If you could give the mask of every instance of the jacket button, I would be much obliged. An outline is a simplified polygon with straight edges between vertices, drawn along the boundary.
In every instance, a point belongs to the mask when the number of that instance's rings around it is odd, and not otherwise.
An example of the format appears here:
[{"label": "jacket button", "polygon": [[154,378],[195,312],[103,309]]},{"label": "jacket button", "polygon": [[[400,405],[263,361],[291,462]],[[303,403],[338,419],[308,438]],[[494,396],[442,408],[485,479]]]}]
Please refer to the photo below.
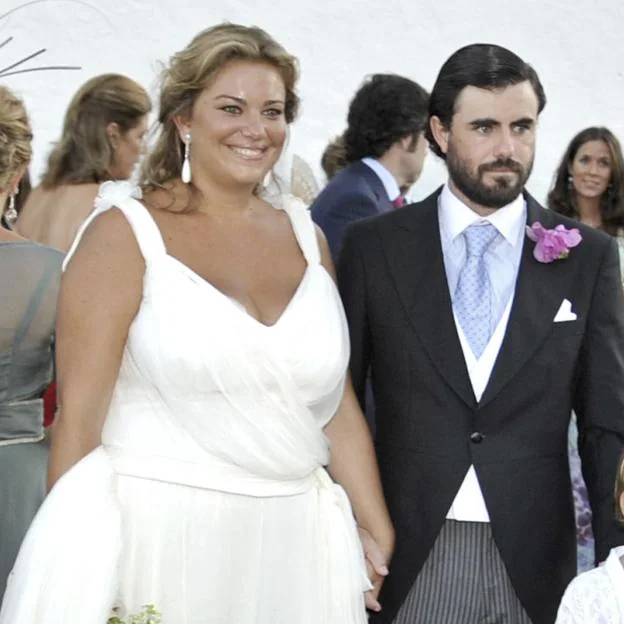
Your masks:
[{"label": "jacket button", "polygon": [[482,442],[484,438],[483,434],[479,432],[473,432],[470,436],[470,441],[475,444],[478,444]]}]

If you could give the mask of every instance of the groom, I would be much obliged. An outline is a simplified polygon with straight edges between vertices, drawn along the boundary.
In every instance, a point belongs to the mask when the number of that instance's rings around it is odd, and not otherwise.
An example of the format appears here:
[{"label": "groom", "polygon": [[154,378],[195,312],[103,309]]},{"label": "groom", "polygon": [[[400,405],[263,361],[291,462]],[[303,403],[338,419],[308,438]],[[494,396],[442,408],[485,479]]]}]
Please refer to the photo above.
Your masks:
[{"label": "groom", "polygon": [[[513,52],[495,45],[476,44],[460,49],[443,65],[430,98],[428,138],[433,151],[447,162],[449,181],[424,202],[349,227],[339,265],[339,282],[350,326],[353,382],[361,402],[370,368],[376,405],[376,447],[387,501],[396,530],[396,552],[380,598],[383,609],[371,621],[396,624],[553,623],[564,588],[575,574],[575,523],[567,454],[567,431],[572,409],[578,416],[580,454],[592,508],[598,561],[604,560],[611,546],[624,543],[624,535],[614,520],[613,486],[624,437],[624,309],[616,243],[606,235],[543,209],[524,189],[533,164],[539,115],[546,102],[537,73]],[[539,223],[549,231],[560,225],[581,231],[563,238],[556,259],[543,255],[545,240],[530,240],[526,226]]]}]

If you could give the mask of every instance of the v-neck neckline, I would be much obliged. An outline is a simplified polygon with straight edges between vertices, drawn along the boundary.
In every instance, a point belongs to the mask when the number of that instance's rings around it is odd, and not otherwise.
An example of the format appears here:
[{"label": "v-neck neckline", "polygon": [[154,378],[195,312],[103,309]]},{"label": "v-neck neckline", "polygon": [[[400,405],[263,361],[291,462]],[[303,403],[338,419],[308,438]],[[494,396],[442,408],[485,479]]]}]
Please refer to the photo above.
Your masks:
[{"label": "v-neck neckline", "polygon": [[176,257],[166,252],[164,256],[176,265],[193,280],[193,282],[214,292],[221,298],[227,301],[237,310],[252,322],[266,329],[271,329],[276,328],[280,324],[299,297],[307,280],[312,266],[306,261],[306,267],[299,283],[293,294],[273,323],[269,324],[262,321],[250,314],[245,305],[236,299],[226,294],[211,282],[200,275],[186,264]]}]

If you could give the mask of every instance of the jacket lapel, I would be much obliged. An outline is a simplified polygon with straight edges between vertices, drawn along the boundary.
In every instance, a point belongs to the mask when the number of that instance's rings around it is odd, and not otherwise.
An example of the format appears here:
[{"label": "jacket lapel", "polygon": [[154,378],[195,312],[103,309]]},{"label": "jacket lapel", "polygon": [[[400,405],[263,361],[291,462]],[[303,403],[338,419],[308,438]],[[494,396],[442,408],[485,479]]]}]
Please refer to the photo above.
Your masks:
[{"label": "jacket lapel", "polygon": [[[567,269],[565,261],[556,261],[547,264],[541,263],[533,257],[534,243],[525,236],[513,302],[505,336],[488,384],[480,402],[481,407],[487,403],[520,371],[547,336],[552,327],[554,318],[569,289],[574,272]],[[557,224],[553,214],[540,206],[530,195],[526,194],[528,225],[538,221],[548,228],[554,228]]]},{"label": "jacket lapel", "polygon": [[423,202],[409,206],[397,211],[391,227],[381,228],[381,235],[385,239],[383,245],[392,278],[406,314],[427,354],[440,374],[466,404],[474,408],[476,403],[456,329],[443,260],[438,219],[438,202],[439,190]]}]

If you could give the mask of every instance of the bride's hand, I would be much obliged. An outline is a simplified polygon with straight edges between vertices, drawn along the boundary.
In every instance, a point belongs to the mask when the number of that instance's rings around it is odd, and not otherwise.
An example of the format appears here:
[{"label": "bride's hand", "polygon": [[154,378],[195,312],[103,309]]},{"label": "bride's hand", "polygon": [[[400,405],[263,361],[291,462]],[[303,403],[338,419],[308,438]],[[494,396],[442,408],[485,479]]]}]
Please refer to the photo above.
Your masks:
[{"label": "bride's hand", "polygon": [[359,536],[364,552],[368,576],[373,586],[371,590],[367,591],[365,595],[366,608],[373,611],[377,612],[381,611],[381,606],[377,599],[380,590],[384,580],[389,572],[386,559],[378,543],[368,531],[362,527],[358,527]]}]

